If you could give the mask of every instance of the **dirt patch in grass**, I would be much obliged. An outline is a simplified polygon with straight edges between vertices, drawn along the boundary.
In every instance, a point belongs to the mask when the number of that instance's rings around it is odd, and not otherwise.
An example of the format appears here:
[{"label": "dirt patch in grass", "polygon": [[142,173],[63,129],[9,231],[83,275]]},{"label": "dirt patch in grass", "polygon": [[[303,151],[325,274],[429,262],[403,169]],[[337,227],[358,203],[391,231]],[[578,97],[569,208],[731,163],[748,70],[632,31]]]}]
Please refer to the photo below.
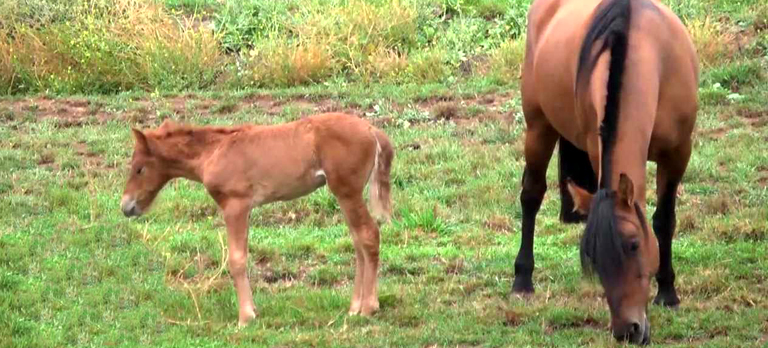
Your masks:
[{"label": "dirt patch in grass", "polygon": [[764,187],[768,186],[768,167],[766,166],[760,166],[762,167],[758,167],[758,181],[757,179],[758,184],[762,187]]},{"label": "dirt patch in grass", "polygon": [[485,221],[484,226],[489,229],[498,232],[504,232],[508,233],[512,230],[510,220],[508,216],[495,215]]},{"label": "dirt patch in grass", "polygon": [[[331,112],[342,112],[370,118],[377,126],[389,126],[395,122],[393,118],[385,114],[370,117],[376,113],[372,107],[352,104],[344,105],[338,100],[330,98],[313,99],[302,97],[280,99],[269,95],[255,95],[240,99],[219,101],[190,94],[156,100],[145,97],[130,101],[130,105],[111,108],[102,102],[95,102],[80,98],[56,98],[40,97],[11,101],[0,101],[0,107],[10,113],[21,113],[34,115],[32,119],[56,119],[58,127],[77,127],[93,122],[101,123],[113,119],[120,119],[141,125],[153,124],[158,117],[186,116],[195,114],[207,117],[217,117],[238,112],[250,108],[261,110],[270,116],[284,113],[286,109],[294,110],[302,117],[312,114]],[[454,122],[459,125],[470,126],[480,122],[506,119],[502,105],[514,96],[510,93],[480,95],[463,98],[451,96],[440,96],[417,99],[406,106],[395,103],[390,105],[391,112],[400,112],[410,107],[430,114],[437,120]]]},{"label": "dirt patch in grass", "polygon": [[718,127],[718,128],[703,130],[702,130],[698,133],[707,138],[714,139],[720,139],[724,137],[728,133],[730,129],[727,127]]},{"label": "dirt patch in grass", "polygon": [[89,150],[87,144],[84,142],[76,142],[73,146],[77,154],[83,158],[83,160],[87,167],[104,167],[104,161],[103,157],[96,153]]}]

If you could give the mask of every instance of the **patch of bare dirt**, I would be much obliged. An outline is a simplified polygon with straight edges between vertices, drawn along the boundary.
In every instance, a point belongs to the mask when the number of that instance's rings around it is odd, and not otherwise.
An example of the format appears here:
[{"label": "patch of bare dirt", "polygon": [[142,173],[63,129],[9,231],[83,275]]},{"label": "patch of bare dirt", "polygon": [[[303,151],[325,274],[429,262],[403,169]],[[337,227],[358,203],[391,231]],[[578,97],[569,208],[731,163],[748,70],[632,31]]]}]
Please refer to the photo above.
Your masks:
[{"label": "patch of bare dirt", "polygon": [[451,275],[456,275],[461,274],[461,273],[464,268],[465,262],[463,258],[459,258],[454,260],[447,262],[445,269],[446,274]]},{"label": "patch of bare dirt", "polygon": [[89,150],[87,144],[84,142],[76,142],[73,146],[77,154],[82,157],[85,164],[89,167],[104,167],[104,160],[102,156],[96,153]]},{"label": "patch of bare dirt", "polygon": [[491,230],[499,232],[509,232],[511,231],[509,218],[505,216],[496,215],[485,221],[484,226]]},{"label": "patch of bare dirt", "polygon": [[520,314],[512,310],[505,310],[504,313],[505,318],[504,323],[505,326],[512,327],[516,327],[520,325],[525,322],[524,317]]},{"label": "patch of bare dirt", "polygon": [[[214,117],[234,113],[247,108],[256,108],[272,115],[280,114],[287,108],[295,109],[303,116],[311,114],[330,112],[342,112],[370,118],[372,122],[378,126],[388,126],[396,123],[395,119],[387,115],[374,115],[374,108],[357,105],[344,106],[339,101],[329,98],[315,100],[302,97],[280,99],[267,95],[256,95],[233,101],[221,101],[200,97],[193,94],[186,94],[158,100],[143,98],[131,101],[129,107],[114,110],[100,102],[94,102],[80,98],[66,98],[56,99],[45,97],[38,97],[14,101],[0,101],[0,106],[14,113],[30,114],[39,119],[56,119],[59,127],[76,127],[95,122],[100,123],[112,119],[120,119],[143,126],[154,124],[159,114],[169,112],[178,117],[183,117],[192,114]],[[502,104],[514,96],[510,93],[481,95],[464,98],[449,96],[438,96],[419,99],[407,105],[393,104],[389,105],[390,109],[396,112],[411,108],[416,108],[423,112],[431,113],[436,120],[453,122],[462,127],[471,127],[480,122],[492,120],[506,120],[501,110]],[[483,109],[473,113],[466,111],[474,105]]]},{"label": "patch of bare dirt", "polygon": [[699,132],[699,133],[705,137],[713,139],[719,139],[723,138],[727,134],[730,129],[726,127],[718,127],[718,128],[703,130]]},{"label": "patch of bare dirt", "polygon": [[767,187],[768,185],[768,166],[761,166],[757,168],[758,174],[758,181],[757,179],[758,184],[762,187]]}]

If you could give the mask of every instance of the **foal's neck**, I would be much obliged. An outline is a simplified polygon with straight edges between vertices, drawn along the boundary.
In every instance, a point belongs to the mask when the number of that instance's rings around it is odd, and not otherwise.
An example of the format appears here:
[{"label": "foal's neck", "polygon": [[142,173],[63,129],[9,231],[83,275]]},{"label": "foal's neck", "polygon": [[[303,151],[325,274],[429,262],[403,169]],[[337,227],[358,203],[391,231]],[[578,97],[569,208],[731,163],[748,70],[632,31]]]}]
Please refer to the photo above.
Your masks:
[{"label": "foal's neck", "polygon": [[206,127],[178,126],[171,129],[158,129],[153,136],[156,145],[155,150],[159,156],[164,160],[171,175],[175,177],[182,177],[199,182],[202,181],[202,167],[206,160],[212,155],[222,142],[229,137],[242,131],[244,127]]}]

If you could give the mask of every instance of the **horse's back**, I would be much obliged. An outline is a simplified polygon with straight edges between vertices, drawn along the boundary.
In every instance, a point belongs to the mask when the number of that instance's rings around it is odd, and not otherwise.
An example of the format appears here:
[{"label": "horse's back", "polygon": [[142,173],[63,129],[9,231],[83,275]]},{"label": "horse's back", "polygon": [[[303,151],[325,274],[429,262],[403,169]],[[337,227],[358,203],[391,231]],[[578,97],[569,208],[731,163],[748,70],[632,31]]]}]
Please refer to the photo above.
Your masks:
[{"label": "horse's back", "polygon": [[[600,0],[537,0],[532,4],[529,16],[529,31],[523,74],[523,106],[530,109],[539,108],[545,120],[526,120],[530,122],[547,122],[569,141],[583,150],[587,149],[587,142],[598,134],[604,106],[604,92],[607,86],[609,54],[599,60],[592,73],[590,91],[579,98],[591,98],[584,103],[591,112],[578,108],[580,104],[575,93],[576,69],[578,65],[578,55],[587,30],[591,23],[594,11],[601,4]],[[648,96],[622,97],[622,103],[636,104],[650,120],[651,127],[647,127],[648,136],[662,145],[674,143],[689,135],[695,118],[698,64],[693,46],[685,28],[675,14],[662,4],[651,0],[631,0],[633,8],[627,67],[625,71],[625,87],[628,91],[644,91]],[[645,103],[651,95],[653,100]]]},{"label": "horse's back", "polygon": [[[576,101],[574,93],[575,77],[579,49],[594,10],[600,0],[538,0],[533,3],[530,9],[525,61],[523,71],[522,95],[524,108],[541,110],[541,113],[531,113],[546,116],[546,122],[550,124],[564,137],[581,149],[585,149],[586,135],[595,129],[596,125],[587,124],[576,112]],[[544,121],[527,117],[526,121],[530,123]]]}]

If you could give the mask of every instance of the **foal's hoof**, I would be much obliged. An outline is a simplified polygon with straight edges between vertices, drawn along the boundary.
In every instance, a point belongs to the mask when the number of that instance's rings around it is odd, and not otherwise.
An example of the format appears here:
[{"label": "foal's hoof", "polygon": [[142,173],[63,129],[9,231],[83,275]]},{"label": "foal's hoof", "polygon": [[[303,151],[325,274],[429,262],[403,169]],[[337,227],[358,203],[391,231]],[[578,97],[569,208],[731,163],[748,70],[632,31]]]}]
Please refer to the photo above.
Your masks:
[{"label": "foal's hoof", "polygon": [[375,303],[367,304],[368,305],[363,305],[360,312],[361,316],[371,316],[376,313],[379,309],[379,304],[377,300]]},{"label": "foal's hoof", "polygon": [[362,306],[360,302],[355,302],[351,303],[348,313],[348,315],[353,316],[360,314],[361,314],[361,308]]},{"label": "foal's hoof", "polygon": [[670,308],[676,308],[680,305],[680,300],[675,292],[659,292],[654,300],[654,304],[659,305]]},{"label": "foal's hoof", "polygon": [[239,328],[247,326],[249,322],[255,319],[256,315],[257,315],[255,311],[251,310],[244,313],[240,313],[239,317],[238,326]]}]

